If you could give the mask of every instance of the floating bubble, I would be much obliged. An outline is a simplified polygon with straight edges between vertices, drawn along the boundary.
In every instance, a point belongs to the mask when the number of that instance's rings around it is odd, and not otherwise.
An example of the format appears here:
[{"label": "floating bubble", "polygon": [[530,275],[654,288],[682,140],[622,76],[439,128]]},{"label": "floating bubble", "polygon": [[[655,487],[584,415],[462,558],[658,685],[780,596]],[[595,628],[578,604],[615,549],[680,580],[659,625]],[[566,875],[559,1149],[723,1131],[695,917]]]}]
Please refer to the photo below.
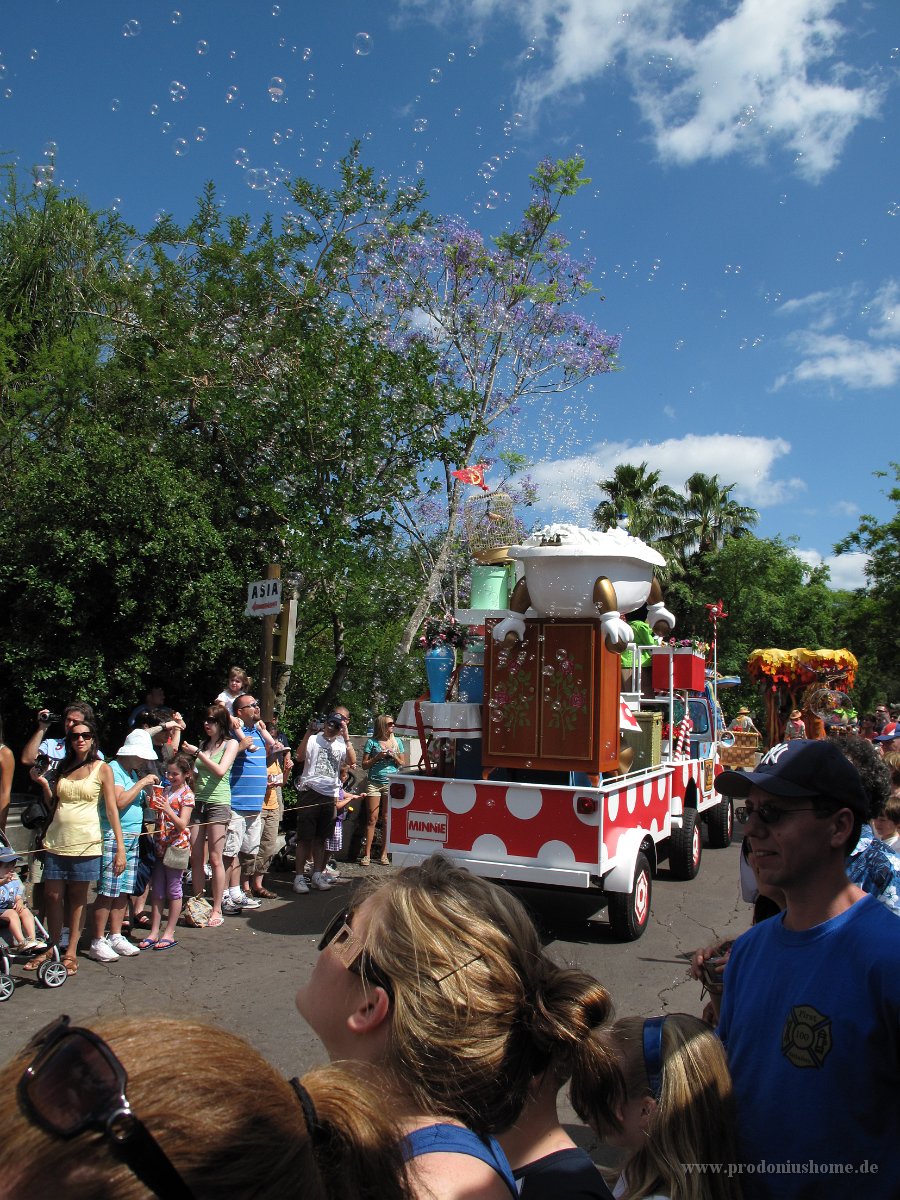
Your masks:
[{"label": "floating bubble", "polygon": [[312,49],[309,47],[304,47],[302,54],[302,61],[308,61],[312,56]]},{"label": "floating bubble", "polygon": [[233,160],[236,166],[244,168],[248,166],[250,160],[249,151],[243,147],[238,147],[234,152]]},{"label": "floating bubble", "polygon": [[280,145],[283,139],[282,132],[275,130],[272,135],[272,143],[275,145]]},{"label": "floating bubble", "polygon": [[185,84],[174,79],[169,86],[169,94],[171,101],[175,103],[182,102],[187,95],[188,90]]},{"label": "floating bubble", "polygon": [[496,190],[492,190],[487,193],[485,201],[485,207],[491,210],[497,208],[499,203],[499,195]]},{"label": "floating bubble", "polygon": [[45,144],[43,152],[45,157],[52,158],[57,154],[58,146],[55,140],[50,139]]},{"label": "floating bubble", "polygon": [[281,9],[280,5],[275,4],[272,8],[272,17],[277,17],[281,14]]},{"label": "floating bubble", "polygon": [[427,131],[428,127],[428,122],[427,118],[417,118],[413,124],[413,131],[416,133],[423,133]]},{"label": "floating bubble", "polygon": [[284,96],[285,90],[285,82],[283,77],[277,76],[273,76],[270,80],[268,86],[268,93],[271,100],[276,103],[281,101]]},{"label": "floating bubble", "polygon": [[900,215],[900,203],[896,202],[891,203],[886,211],[886,215],[893,217]]},{"label": "floating bubble", "polygon": [[7,72],[7,68],[4,63],[0,62],[0,81],[6,76]]},{"label": "floating bubble", "polygon": [[194,136],[195,141],[199,143],[205,141],[208,132],[206,127],[202,126],[198,126],[195,131]]},{"label": "floating bubble", "polygon": [[534,58],[536,51],[535,45],[529,45],[526,49],[524,53],[524,57],[526,60],[530,60]]},{"label": "floating bubble", "polygon": [[452,51],[448,53],[447,62],[453,64],[451,63],[455,62],[456,56],[455,52]]},{"label": "floating bubble", "polygon": [[284,135],[285,140],[290,140],[294,135],[294,129],[290,127],[284,130]]},{"label": "floating bubble", "polygon": [[229,60],[234,60],[237,56],[237,50],[231,49],[228,54]]},{"label": "floating bubble", "polygon": [[119,98],[113,98],[110,102],[109,108],[113,112],[117,112],[120,107],[120,103],[121,103]]},{"label": "floating bubble", "polygon": [[231,85],[226,89],[225,98],[226,103],[232,103],[239,97],[239,88],[235,85]]},{"label": "floating bubble", "polygon": [[316,94],[314,88],[310,88],[307,92],[307,98],[310,100],[314,99]]},{"label": "floating bubble", "polygon": [[123,25],[122,32],[123,36],[127,38],[132,38],[138,36],[141,32],[141,25],[139,21],[135,19],[130,19]]},{"label": "floating bubble", "polygon": [[357,56],[366,56],[371,52],[373,45],[373,40],[370,34],[365,32],[356,33],[353,44],[354,52]]},{"label": "floating bubble", "polygon": [[782,206],[786,205],[788,199],[787,194],[781,194],[778,199],[778,203]]},{"label": "floating bubble", "polygon": [[442,80],[442,72],[440,68],[432,68],[429,78],[429,84],[439,84]]},{"label": "floating bubble", "polygon": [[173,150],[176,156],[181,157],[185,156],[188,152],[189,148],[188,140],[182,137],[175,140],[173,146]]},{"label": "floating bubble", "polygon": [[196,43],[196,53],[202,56],[208,54],[208,40],[202,39]]},{"label": "floating bubble", "polygon": [[461,114],[462,110],[461,107],[455,107],[453,110],[453,117],[458,118]]},{"label": "floating bubble", "polygon": [[113,211],[118,211],[122,203],[122,198],[117,196],[112,199],[110,208],[111,207]]},{"label": "floating bubble", "polygon": [[52,183],[54,177],[55,169],[52,163],[46,164],[36,164],[32,169],[33,180],[36,188],[42,188]]},{"label": "floating bubble", "polygon": [[33,48],[29,52],[29,61],[33,62],[37,60],[39,56],[38,50]]},{"label": "floating bubble", "polygon": [[173,10],[170,15],[170,23],[173,25],[180,25],[183,19],[183,15],[181,11],[177,10]]},{"label": "floating bubble", "polygon": [[161,131],[164,135],[171,131],[173,125],[168,121],[164,121],[160,127]]},{"label": "floating bubble", "polygon": [[152,117],[158,115],[159,111],[159,105],[154,103],[150,106],[149,113]]},{"label": "floating bubble", "polygon": [[8,87],[3,90],[3,98],[8,100],[12,98],[13,94],[12,88]]},{"label": "floating bubble", "polygon": [[269,186],[269,173],[267,169],[263,168],[252,168],[247,171],[245,177],[247,184],[251,189],[258,190],[266,190]]},{"label": "floating bubble", "polygon": [[478,47],[474,44],[468,45],[467,53],[468,57],[472,58],[476,56],[478,52]]}]

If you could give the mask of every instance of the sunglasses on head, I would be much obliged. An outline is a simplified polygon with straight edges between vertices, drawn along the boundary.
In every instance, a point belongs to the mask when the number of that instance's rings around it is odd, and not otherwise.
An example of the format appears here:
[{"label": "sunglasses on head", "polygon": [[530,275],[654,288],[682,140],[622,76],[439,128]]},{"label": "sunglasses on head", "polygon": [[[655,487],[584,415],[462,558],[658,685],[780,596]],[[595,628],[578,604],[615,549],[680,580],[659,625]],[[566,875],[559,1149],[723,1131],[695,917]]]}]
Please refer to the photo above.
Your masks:
[{"label": "sunglasses on head", "polygon": [[376,986],[382,987],[390,1000],[394,999],[394,991],[391,981],[377,965],[354,932],[351,923],[354,911],[351,907],[337,914],[327,925],[318,946],[320,952],[330,946],[340,959],[346,969]]},{"label": "sunglasses on head", "polygon": [[746,806],[735,809],[735,815],[740,823],[746,823],[753,816],[757,816],[764,825],[773,826],[779,824],[784,818],[789,817],[797,813],[809,811],[821,812],[823,807],[815,805],[791,808],[785,808],[767,803],[763,803],[752,807]]},{"label": "sunglasses on head", "polygon": [[27,1045],[38,1052],[18,1083],[18,1098],[21,1107],[32,1122],[55,1136],[70,1139],[89,1129],[100,1130],[114,1151],[153,1194],[165,1200],[193,1200],[193,1194],[147,1128],[134,1114],[126,1097],[127,1073],[119,1060],[104,1040],[89,1030],[71,1025],[68,1015],[63,1015],[35,1035]]}]

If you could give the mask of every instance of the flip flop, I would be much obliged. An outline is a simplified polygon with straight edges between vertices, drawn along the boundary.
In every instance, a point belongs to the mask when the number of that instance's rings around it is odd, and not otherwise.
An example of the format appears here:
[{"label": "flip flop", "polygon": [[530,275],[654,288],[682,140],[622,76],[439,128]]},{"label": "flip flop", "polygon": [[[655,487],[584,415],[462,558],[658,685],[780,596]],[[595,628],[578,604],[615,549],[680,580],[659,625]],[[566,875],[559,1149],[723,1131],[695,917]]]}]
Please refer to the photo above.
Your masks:
[{"label": "flip flop", "polygon": [[76,958],[73,956],[67,955],[62,960],[64,966],[69,976],[73,976],[77,974],[78,970],[78,964]]},{"label": "flip flop", "polygon": [[264,887],[252,889],[252,895],[260,898],[271,899],[278,898],[278,893],[275,892]]},{"label": "flip flop", "polygon": [[164,938],[157,941],[153,947],[155,951],[166,950],[174,947],[178,944],[176,940],[168,938]]},{"label": "flip flop", "polygon": [[138,943],[140,949],[143,950],[151,949],[156,947],[158,939],[147,937]]},{"label": "flip flop", "polygon": [[218,927],[224,924],[224,917],[220,914],[212,914],[207,922],[207,927]]}]

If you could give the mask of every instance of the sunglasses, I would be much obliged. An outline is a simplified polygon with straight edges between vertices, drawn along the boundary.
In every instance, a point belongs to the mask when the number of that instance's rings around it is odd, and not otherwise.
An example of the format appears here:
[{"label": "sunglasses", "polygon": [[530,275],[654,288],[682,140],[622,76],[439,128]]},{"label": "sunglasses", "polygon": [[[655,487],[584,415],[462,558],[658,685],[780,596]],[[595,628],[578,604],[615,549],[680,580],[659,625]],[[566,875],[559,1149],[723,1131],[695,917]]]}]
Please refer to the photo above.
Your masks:
[{"label": "sunglasses", "polygon": [[788,809],[766,803],[751,807],[740,807],[735,810],[735,815],[740,823],[746,823],[753,816],[757,816],[764,825],[769,826],[777,825],[785,818],[801,812],[810,811],[821,811],[818,806],[807,806]]},{"label": "sunglasses", "polygon": [[90,732],[84,731],[70,731],[70,738],[73,740],[92,740],[93,736]]},{"label": "sunglasses", "polygon": [[390,1000],[394,1000],[394,991],[391,981],[373,960],[370,954],[362,946],[351,925],[354,910],[350,908],[336,914],[328,924],[318,945],[318,951],[322,951],[329,945],[338,956],[346,969],[376,986],[382,987]]},{"label": "sunglasses", "polygon": [[116,1153],[151,1192],[162,1200],[193,1200],[193,1194],[147,1128],[133,1113],[126,1096],[127,1072],[105,1041],[89,1030],[71,1025],[68,1015],[63,1015],[35,1035],[27,1045],[38,1052],[20,1079],[17,1090],[20,1105],[31,1121],[53,1135],[70,1140],[89,1128],[101,1131]]},{"label": "sunglasses", "polygon": [[246,703],[240,706],[237,711],[242,711],[248,708],[258,708],[261,706],[257,701],[252,703]]}]

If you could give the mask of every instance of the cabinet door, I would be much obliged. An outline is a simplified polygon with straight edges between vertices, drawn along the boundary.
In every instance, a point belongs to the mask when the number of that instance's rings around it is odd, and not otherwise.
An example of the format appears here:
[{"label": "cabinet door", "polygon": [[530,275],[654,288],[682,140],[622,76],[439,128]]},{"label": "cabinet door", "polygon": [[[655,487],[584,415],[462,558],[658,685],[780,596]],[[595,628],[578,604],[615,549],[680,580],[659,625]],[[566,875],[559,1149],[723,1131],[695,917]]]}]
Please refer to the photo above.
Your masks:
[{"label": "cabinet door", "polygon": [[492,765],[530,766],[539,753],[539,694],[541,630],[538,622],[526,622],[525,639],[510,647],[497,643],[490,634],[491,620],[486,639],[486,664],[487,672],[482,723],[483,733],[483,761]]},{"label": "cabinet door", "polygon": [[542,762],[550,761],[568,763],[573,770],[595,767],[597,733],[595,711],[598,689],[597,622],[547,622],[542,622],[540,693],[539,717],[540,721],[539,755]]}]

